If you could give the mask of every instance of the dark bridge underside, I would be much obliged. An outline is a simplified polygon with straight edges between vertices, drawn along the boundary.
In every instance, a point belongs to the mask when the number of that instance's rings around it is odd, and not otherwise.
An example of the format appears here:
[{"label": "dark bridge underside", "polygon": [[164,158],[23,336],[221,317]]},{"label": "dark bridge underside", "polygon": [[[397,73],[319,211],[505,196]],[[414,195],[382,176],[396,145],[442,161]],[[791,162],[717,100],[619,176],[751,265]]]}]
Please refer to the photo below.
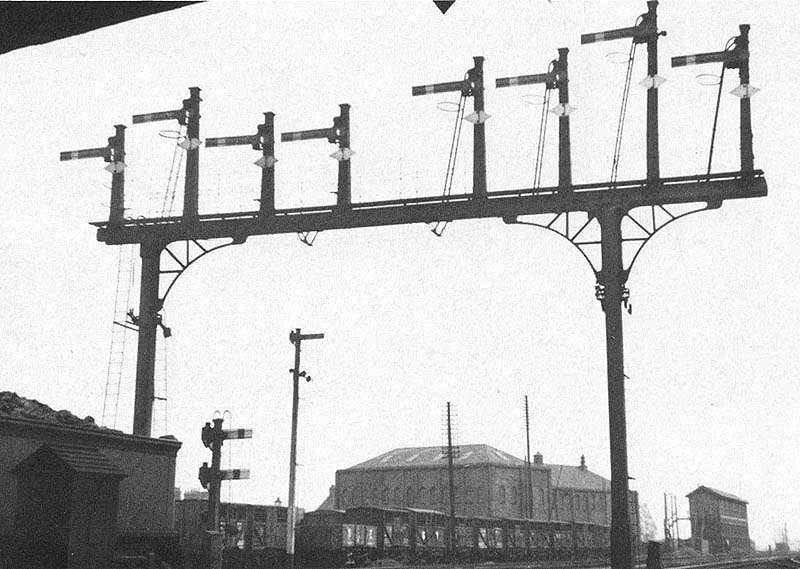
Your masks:
[{"label": "dark bridge underside", "polygon": [[150,242],[166,244],[180,240],[226,238],[243,241],[249,236],[471,219],[497,217],[509,222],[522,215],[583,211],[593,214],[602,209],[617,208],[627,211],[642,206],[702,202],[717,206],[725,200],[767,196],[767,185],[761,170],[746,173],[738,172],[665,178],[654,184],[643,180],[618,182],[611,187],[608,183],[575,185],[567,192],[556,187],[488,192],[486,199],[477,199],[471,194],[466,194],[356,203],[348,209],[327,206],[281,209],[265,216],[256,211],[201,215],[188,223],[181,217],[126,219],[123,223],[111,225],[107,222],[95,222],[98,240],[110,245]]}]

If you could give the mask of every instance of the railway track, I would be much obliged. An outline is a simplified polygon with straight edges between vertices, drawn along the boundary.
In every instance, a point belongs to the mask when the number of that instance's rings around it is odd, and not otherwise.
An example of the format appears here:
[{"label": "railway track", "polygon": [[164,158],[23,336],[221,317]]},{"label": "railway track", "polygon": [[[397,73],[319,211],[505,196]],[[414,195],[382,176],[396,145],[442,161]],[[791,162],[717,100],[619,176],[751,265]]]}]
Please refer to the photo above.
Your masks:
[{"label": "railway track", "polygon": [[721,560],[708,563],[696,564],[698,563],[685,563],[664,565],[672,568],[679,569],[800,569],[800,558],[793,556],[773,556],[771,557],[752,557],[743,559],[727,560]]},{"label": "railway track", "polygon": [[[563,561],[511,562],[458,563],[451,565],[445,564],[423,565],[407,565],[387,563],[373,565],[377,569],[609,569],[609,562],[566,560]],[[800,569],[800,557],[794,556],[753,557],[734,559],[727,559],[698,563],[696,558],[686,559],[664,559],[662,565],[663,569]],[[647,568],[643,558],[635,565],[636,569],[643,569]]]}]

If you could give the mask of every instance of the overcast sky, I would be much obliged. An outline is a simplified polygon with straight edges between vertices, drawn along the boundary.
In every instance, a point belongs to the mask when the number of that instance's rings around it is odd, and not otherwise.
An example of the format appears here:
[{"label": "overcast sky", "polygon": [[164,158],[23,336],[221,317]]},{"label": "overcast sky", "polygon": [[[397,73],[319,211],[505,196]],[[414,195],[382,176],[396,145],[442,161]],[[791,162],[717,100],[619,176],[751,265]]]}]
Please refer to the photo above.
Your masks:
[{"label": "overcast sky", "polygon": [[[266,111],[276,112],[276,132],[327,127],[343,102],[351,104],[353,201],[441,194],[455,115],[436,108],[456,94],[411,98],[412,85],[460,80],[477,55],[485,56],[489,190],[531,187],[543,86],[495,90],[494,77],[545,72],[558,47],[569,47],[574,182],[608,181],[625,69],[629,40],[581,46],[579,34],[630,26],[646,8],[645,1],[458,0],[445,16],[428,0],[403,2],[215,2],[198,5],[0,56],[0,119],[3,222],[0,226],[2,388],[84,416],[102,417],[120,249],[99,243],[89,222],[107,219],[110,177],[101,159],[59,163],[59,151],[103,146],[117,123],[127,124],[127,216],[150,215],[170,200],[168,176],[176,142],[158,133],[177,128],[175,121],[131,126],[131,115],[179,108],[191,85],[202,88],[201,137],[252,134]],[[210,456],[200,441],[200,428],[216,411],[230,411],[233,427],[253,427],[254,440],[225,444],[223,465],[251,469],[251,479],[223,488],[223,499],[268,503],[287,496],[292,352],[290,329],[325,333],[325,339],[305,344],[302,366],[315,380],[301,385],[297,504],[312,510],[325,498],[336,471],[397,447],[441,445],[443,405],[450,400],[457,410],[458,443],[485,443],[524,458],[525,449],[523,397],[530,396],[532,448],[548,462],[577,465],[583,453],[591,471],[610,476],[604,323],[591,268],[566,240],[540,229],[488,220],[453,222],[439,239],[423,225],[325,232],[309,248],[292,235],[257,237],[205,257],[181,276],[166,300],[163,319],[174,331],[167,348],[168,431],[182,441],[175,483],[185,489],[197,487],[197,467]],[[664,492],[679,496],[680,512],[689,514],[685,495],[701,483],[748,499],[752,538],[764,547],[786,522],[793,537],[800,536],[796,477],[800,396],[797,387],[798,276],[795,211],[798,86],[794,31],[800,19],[796,2],[665,0],[659,5],[660,49],[661,173],[668,176],[705,172],[717,88],[697,84],[699,73],[719,74],[719,64],[670,70],[671,56],[721,50],[743,22],[751,24],[751,83],[761,88],[752,102],[755,164],[766,172],[770,197],[725,203],[721,209],[688,217],[659,232],[639,256],[628,283],[635,310],[624,317],[630,475],[661,530]],[[277,144],[277,207],[332,203],[337,165],[326,140]],[[252,163],[260,154],[243,148],[201,150],[200,209],[205,213],[257,208],[260,172]],[[644,178],[644,89],[632,85],[619,179]],[[728,93],[739,81],[730,69],[725,79],[713,170],[738,169],[738,100]],[[465,124],[453,192],[470,191],[472,126]],[[116,428],[132,429],[133,375],[124,379]],[[550,121],[542,184],[556,182],[556,120]],[[633,73],[635,83],[646,75],[645,49],[640,49]],[[163,409],[157,409],[155,424],[164,434]],[[180,214],[181,187],[172,213]],[[135,359],[135,336],[127,351]]]}]

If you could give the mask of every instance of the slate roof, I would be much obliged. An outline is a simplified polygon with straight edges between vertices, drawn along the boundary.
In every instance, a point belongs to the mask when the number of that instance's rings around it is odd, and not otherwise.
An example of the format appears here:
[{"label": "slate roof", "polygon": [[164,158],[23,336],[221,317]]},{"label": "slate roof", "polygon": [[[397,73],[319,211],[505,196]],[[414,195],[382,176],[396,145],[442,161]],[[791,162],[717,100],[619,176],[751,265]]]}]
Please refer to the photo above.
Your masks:
[{"label": "slate roof", "polygon": [[60,460],[72,471],[76,473],[84,473],[110,475],[122,477],[127,476],[125,472],[118,467],[96,448],[81,445],[59,444],[50,443],[43,445],[16,467],[14,471],[24,469],[29,461],[35,461],[44,455],[50,455]]},{"label": "slate roof", "polygon": [[[395,449],[349,468],[346,470],[360,470],[387,469],[409,467],[416,467],[447,466],[447,458],[440,447],[410,447]],[[482,444],[460,446],[458,456],[454,458],[454,464],[459,466],[476,464],[492,464],[506,466],[521,466],[525,464],[522,460],[488,445]]]},{"label": "slate roof", "polygon": [[[368,470],[416,467],[445,467],[447,463],[446,455],[442,453],[441,447],[406,447],[392,450],[344,470]],[[610,481],[584,467],[552,464],[532,464],[533,468],[548,468],[551,472],[551,484],[553,488],[565,488],[602,491],[610,491]],[[481,444],[459,446],[459,456],[453,460],[455,466],[478,465],[496,465],[512,467],[525,467],[525,461],[489,445]]]},{"label": "slate roof", "polygon": [[702,485],[685,496],[688,498],[698,493],[705,492],[709,493],[714,494],[725,499],[736,501],[742,503],[748,503],[747,501],[742,499],[737,496],[730,493],[725,492],[709,487]]},{"label": "slate roof", "polygon": [[89,429],[110,431],[112,430],[97,425],[91,416],[82,419],[66,410],[57,411],[46,405],[35,400],[22,397],[13,392],[3,390],[0,394],[0,419],[6,418],[29,419],[57,425],[66,425]]},{"label": "slate roof", "polygon": [[551,484],[553,489],[568,488],[575,489],[605,491],[610,491],[610,481],[599,475],[579,466],[544,464],[543,466],[547,468],[551,471]]}]

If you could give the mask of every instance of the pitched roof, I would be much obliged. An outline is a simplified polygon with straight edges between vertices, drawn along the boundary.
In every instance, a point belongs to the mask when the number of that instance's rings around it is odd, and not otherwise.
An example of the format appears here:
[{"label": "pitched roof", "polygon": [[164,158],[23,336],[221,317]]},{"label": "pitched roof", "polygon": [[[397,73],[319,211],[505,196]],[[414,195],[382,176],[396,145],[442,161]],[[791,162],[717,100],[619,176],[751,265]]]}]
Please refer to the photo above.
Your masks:
[{"label": "pitched roof", "polygon": [[[447,458],[440,447],[410,447],[395,449],[344,470],[362,470],[391,469],[412,467],[447,467]],[[552,464],[532,464],[533,468],[548,468],[551,472],[551,483],[553,488],[565,488],[587,490],[610,491],[610,481],[584,467]],[[525,461],[488,445],[482,444],[460,445],[458,456],[454,458],[454,466],[478,465],[497,465],[517,468],[525,466]]]},{"label": "pitched roof", "polygon": [[[387,469],[407,467],[438,467],[447,465],[447,457],[440,447],[407,447],[393,450],[346,469],[347,470],[358,470]],[[481,464],[493,464],[505,466],[521,466],[525,464],[522,460],[488,445],[481,444],[473,445],[460,445],[458,454],[454,458],[454,464],[458,466]]]},{"label": "pitched roof", "polygon": [[564,488],[588,490],[606,491],[610,491],[610,481],[599,475],[590,471],[584,467],[567,465],[545,464],[543,466],[547,468],[551,471],[551,484],[553,489],[560,489]]},{"label": "pitched roof", "polygon": [[315,509],[320,510],[327,510],[334,509],[335,505],[335,486],[330,486],[329,493],[325,500]]},{"label": "pitched roof", "polygon": [[701,485],[690,493],[685,496],[690,497],[696,494],[704,492],[717,495],[718,497],[743,503],[748,503],[747,501],[742,499],[737,496],[730,493],[725,492],[709,487]]},{"label": "pitched roof", "polygon": [[66,410],[57,411],[46,405],[35,400],[22,397],[13,392],[3,391],[0,394],[0,418],[30,419],[52,424],[75,426],[81,428],[111,431],[111,429],[97,425],[91,416],[82,419]]},{"label": "pitched roof", "polygon": [[31,455],[24,459],[13,471],[24,469],[41,457],[48,455],[61,461],[72,471],[76,473],[85,473],[109,475],[123,477],[127,476],[125,472],[113,463],[96,448],[79,445],[59,444],[48,443],[40,447]]}]

